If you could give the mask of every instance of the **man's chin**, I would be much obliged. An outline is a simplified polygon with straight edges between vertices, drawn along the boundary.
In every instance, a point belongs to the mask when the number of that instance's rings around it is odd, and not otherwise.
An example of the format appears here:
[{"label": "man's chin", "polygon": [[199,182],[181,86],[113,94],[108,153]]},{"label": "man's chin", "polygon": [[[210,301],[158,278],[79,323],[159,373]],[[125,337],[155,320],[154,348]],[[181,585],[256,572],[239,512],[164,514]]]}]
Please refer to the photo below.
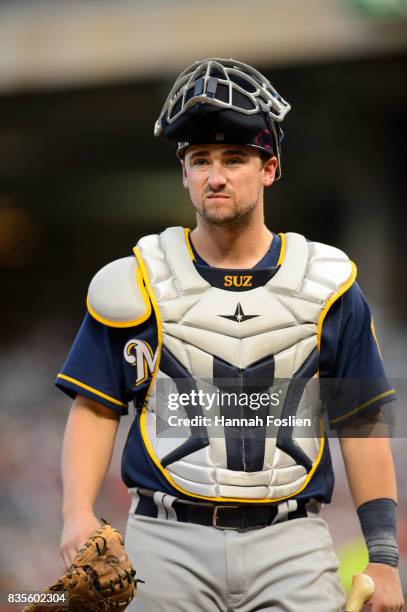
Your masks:
[{"label": "man's chin", "polygon": [[208,223],[218,226],[232,226],[234,225],[239,226],[247,222],[248,219],[251,215],[255,207],[251,207],[244,211],[238,210],[234,207],[219,206],[215,207],[209,206],[210,207],[204,206],[202,210],[197,210],[198,214]]},{"label": "man's chin", "polygon": [[216,225],[228,225],[232,224],[236,222],[240,219],[242,215],[238,213],[223,213],[219,211],[215,212],[213,211],[207,212],[209,211],[203,211],[200,215],[209,223]]}]

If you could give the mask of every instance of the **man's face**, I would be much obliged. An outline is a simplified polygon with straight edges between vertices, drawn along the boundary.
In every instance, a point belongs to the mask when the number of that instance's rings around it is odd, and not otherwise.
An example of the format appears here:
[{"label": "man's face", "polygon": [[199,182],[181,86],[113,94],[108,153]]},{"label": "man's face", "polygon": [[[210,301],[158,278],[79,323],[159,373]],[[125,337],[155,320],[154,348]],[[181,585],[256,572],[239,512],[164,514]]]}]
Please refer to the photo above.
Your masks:
[{"label": "man's face", "polygon": [[183,184],[189,191],[192,202],[199,216],[211,223],[218,225],[232,224],[243,220],[254,210],[263,205],[263,188],[272,184],[277,166],[277,159],[273,157],[264,162],[261,158],[258,150],[247,146],[239,145],[211,144],[207,145],[189,145],[182,163],[183,171]]}]

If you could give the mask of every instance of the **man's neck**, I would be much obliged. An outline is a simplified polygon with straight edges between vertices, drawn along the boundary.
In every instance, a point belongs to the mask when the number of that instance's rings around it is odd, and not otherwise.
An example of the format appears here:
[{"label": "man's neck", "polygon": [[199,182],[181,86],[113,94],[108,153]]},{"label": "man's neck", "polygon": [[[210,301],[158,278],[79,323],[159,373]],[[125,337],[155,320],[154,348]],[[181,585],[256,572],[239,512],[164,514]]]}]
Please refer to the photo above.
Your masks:
[{"label": "man's neck", "polygon": [[256,265],[264,256],[270,248],[273,236],[263,222],[260,226],[248,226],[239,228],[209,224],[200,222],[191,233],[191,239],[194,247],[200,256],[209,265],[214,267],[234,269],[248,269]]}]

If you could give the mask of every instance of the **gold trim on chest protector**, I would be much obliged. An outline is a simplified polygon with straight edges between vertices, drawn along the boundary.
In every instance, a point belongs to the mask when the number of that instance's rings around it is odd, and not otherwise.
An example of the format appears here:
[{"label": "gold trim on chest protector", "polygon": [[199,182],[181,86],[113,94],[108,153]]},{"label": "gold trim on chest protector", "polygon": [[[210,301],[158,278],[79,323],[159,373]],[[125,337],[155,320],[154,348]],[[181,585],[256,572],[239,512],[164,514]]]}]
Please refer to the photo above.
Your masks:
[{"label": "gold trim on chest protector", "polygon": [[320,315],[317,325],[317,344],[318,350],[320,350],[322,333],[322,328],[324,320],[330,309],[337,299],[343,295],[352,285],[356,279],[357,271],[356,265],[350,260],[352,270],[349,279],[344,282],[340,287],[337,293],[333,294],[328,300],[323,309]]},{"label": "gold trim on chest protector", "polygon": [[281,266],[284,260],[286,252],[286,241],[287,243],[286,237],[284,233],[279,233],[278,236],[279,236],[281,240],[281,244],[279,257],[277,262],[277,266]]},{"label": "gold trim on chest protector", "polygon": [[191,243],[190,236],[191,230],[188,228],[183,228],[184,236],[187,248],[189,253],[192,260],[192,261],[196,261],[196,258],[193,251]]}]

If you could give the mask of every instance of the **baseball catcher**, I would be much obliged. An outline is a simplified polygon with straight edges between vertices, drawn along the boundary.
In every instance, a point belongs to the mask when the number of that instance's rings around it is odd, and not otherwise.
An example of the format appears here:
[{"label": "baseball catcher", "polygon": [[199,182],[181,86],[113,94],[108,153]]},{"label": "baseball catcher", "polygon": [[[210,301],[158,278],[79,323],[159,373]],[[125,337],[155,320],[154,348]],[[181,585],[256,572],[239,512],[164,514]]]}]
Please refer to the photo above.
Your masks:
[{"label": "baseball catcher", "polygon": [[[122,475],[132,497],[125,543],[130,558],[146,582],[129,608],[138,612],[342,612],[347,602],[337,572],[338,564],[327,524],[320,514],[321,504],[331,503],[334,475],[324,417],[338,434],[351,492],[369,552],[368,589],[356,583],[348,611],[358,610],[367,597],[372,612],[400,612],[403,602],[399,579],[396,531],[397,490],[389,439],[346,434],[346,428],[358,433],[360,419],[373,423],[396,394],[386,377],[370,308],[356,278],[356,265],[342,249],[306,237],[295,231],[276,233],[265,224],[264,193],[281,177],[282,123],[291,107],[263,74],[247,64],[231,59],[211,58],[193,63],[176,80],[155,123],[154,133],[175,144],[182,181],[197,217],[195,228],[173,227],[140,238],[133,251],[99,269],[89,286],[85,320],[55,384],[74,399],[66,430],[63,453],[64,523],[60,549],[68,566],[79,544],[95,529],[94,501],[109,465],[119,420],[132,401],[135,409],[123,455]],[[128,602],[133,591],[129,569],[116,573],[105,558],[101,574],[80,570],[85,592],[90,592],[92,605]],[[343,401],[343,394],[325,397],[321,390],[325,381],[365,381]],[[304,173],[312,162],[312,146],[308,160],[303,158]],[[64,580],[72,586],[74,575],[70,569]],[[103,578],[113,572],[113,586]]]}]

